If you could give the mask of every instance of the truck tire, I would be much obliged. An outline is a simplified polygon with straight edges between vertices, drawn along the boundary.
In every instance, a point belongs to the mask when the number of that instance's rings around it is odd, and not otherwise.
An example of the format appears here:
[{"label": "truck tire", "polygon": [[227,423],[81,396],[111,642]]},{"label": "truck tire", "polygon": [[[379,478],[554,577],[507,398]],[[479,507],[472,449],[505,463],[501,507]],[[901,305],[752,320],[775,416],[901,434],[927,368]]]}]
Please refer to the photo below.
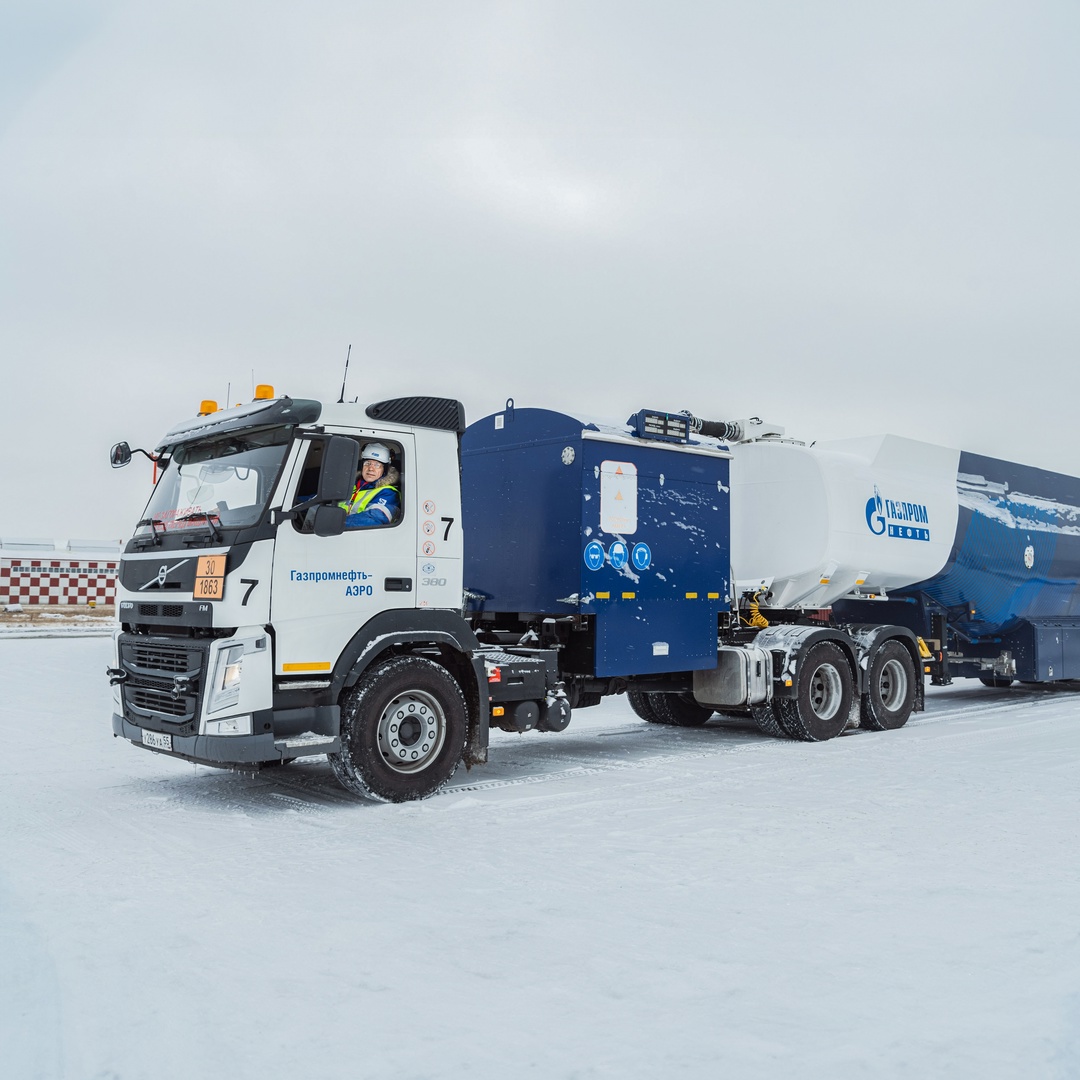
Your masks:
[{"label": "truck tire", "polygon": [[781,724],[777,714],[777,701],[758,704],[751,707],[751,715],[757,727],[762,733],[775,738],[787,738],[791,737]]},{"label": "truck tire", "polygon": [[348,791],[377,801],[402,802],[425,798],[439,791],[451,778],[463,756],[467,727],[467,709],[461,689],[447,669],[424,657],[399,656],[366,672],[356,685],[341,695],[341,751],[328,757],[336,778]]},{"label": "truck tire", "polygon": [[898,640],[887,640],[871,656],[868,672],[867,691],[861,698],[861,727],[873,731],[893,730],[904,726],[909,718],[915,703],[916,689],[916,669],[910,653]]},{"label": "truck tire", "polygon": [[659,723],[681,727],[701,727],[713,716],[714,710],[709,707],[700,705],[690,693],[672,693],[665,692],[652,695],[651,707]]},{"label": "truck tire", "polygon": [[636,690],[627,690],[627,699],[633,712],[641,719],[651,723],[660,723],[664,722],[659,719],[652,707],[651,700],[652,696]]},{"label": "truck tire", "polygon": [[847,659],[840,648],[828,641],[820,641],[808,649],[798,662],[796,695],[791,698],[773,699],[777,717],[785,731],[795,739],[814,742],[828,740],[840,734],[848,724],[853,694],[853,682],[851,669]]},{"label": "truck tire", "polygon": [[979,676],[979,680],[985,687],[1002,689],[1010,687],[1014,681],[1012,678],[1003,676]]}]

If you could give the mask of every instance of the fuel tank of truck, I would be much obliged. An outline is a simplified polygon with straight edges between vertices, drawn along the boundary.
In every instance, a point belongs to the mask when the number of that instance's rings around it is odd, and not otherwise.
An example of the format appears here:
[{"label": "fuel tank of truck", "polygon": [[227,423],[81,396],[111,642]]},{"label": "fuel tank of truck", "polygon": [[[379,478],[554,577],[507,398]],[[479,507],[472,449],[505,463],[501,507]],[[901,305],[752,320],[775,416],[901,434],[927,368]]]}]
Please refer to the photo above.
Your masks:
[{"label": "fuel tank of truck", "polygon": [[734,445],[731,467],[731,551],[733,576],[738,592],[761,589],[772,593],[761,606],[823,608],[850,594],[878,595],[934,577],[945,567],[953,549],[958,517],[957,478],[959,451],[890,435],[807,445],[787,440],[762,440]]},{"label": "fuel tank of truck", "polygon": [[[737,591],[770,590],[761,606],[823,608],[850,597],[928,600],[948,614],[949,623],[974,639],[1008,632],[1019,623],[1080,617],[1080,478],[1019,464],[889,435],[808,445],[782,440],[761,440],[732,446],[731,543],[733,575]],[[874,617],[844,604],[844,618],[867,619]]]}]

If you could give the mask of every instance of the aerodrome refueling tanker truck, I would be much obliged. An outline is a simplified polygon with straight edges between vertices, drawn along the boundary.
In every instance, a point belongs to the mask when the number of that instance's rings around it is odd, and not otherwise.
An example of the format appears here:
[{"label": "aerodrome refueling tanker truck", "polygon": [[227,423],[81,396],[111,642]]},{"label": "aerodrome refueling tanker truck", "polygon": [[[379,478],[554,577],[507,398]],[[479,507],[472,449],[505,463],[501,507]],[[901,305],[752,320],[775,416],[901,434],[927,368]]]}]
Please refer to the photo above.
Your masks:
[{"label": "aerodrome refueling tanker truck", "polygon": [[[204,412],[169,431],[152,454],[158,479],[146,509],[121,557],[113,667],[114,733],[150,750],[197,762],[249,771],[325,753],[340,783],[357,794],[392,802],[427,797],[445,784],[463,759],[469,767],[487,761],[489,729],[562,731],[575,710],[624,692],[637,715],[658,725],[699,726],[719,712],[747,716],[770,736],[821,742],[850,727],[899,728],[923,705],[924,674],[940,684],[965,675],[991,686],[1080,678],[1080,479],[891,436],[807,445],[758,420],[717,422],[647,409],[612,427],[513,403],[466,428],[460,402],[411,396],[365,406],[275,397],[269,389],[247,406]],[[347,510],[362,449],[374,441],[390,452],[398,510],[382,527],[348,528]],[[132,449],[122,442],[111,452],[114,467],[131,461]]]}]

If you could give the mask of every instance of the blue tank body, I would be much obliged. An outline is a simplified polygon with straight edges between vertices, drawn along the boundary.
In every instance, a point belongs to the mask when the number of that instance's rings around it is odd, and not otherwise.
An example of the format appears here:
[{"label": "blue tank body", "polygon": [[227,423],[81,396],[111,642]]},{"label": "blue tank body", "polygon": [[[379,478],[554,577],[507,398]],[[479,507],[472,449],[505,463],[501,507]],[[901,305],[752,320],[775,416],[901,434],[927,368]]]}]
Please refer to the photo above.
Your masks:
[{"label": "blue tank body", "polygon": [[718,616],[728,608],[730,553],[728,453],[711,439],[667,444],[635,437],[629,429],[603,429],[559,412],[510,408],[471,424],[462,437],[462,493],[465,534],[464,582],[473,612],[586,617],[594,629],[585,673],[599,677],[695,670],[716,667]]},{"label": "blue tank body", "polygon": [[950,622],[968,635],[981,636],[1011,632],[1020,621],[1080,617],[1080,479],[1028,466],[961,452],[957,480],[959,512],[956,536],[949,561],[938,575],[893,595],[925,594],[951,613]]}]

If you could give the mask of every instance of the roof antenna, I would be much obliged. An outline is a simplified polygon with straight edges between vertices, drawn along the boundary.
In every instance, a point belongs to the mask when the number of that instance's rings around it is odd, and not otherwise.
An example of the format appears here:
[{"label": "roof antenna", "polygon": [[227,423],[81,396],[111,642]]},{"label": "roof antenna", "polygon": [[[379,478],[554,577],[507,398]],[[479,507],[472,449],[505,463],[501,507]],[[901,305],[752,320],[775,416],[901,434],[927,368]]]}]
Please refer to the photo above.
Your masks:
[{"label": "roof antenna", "polygon": [[344,398],[349,362],[351,354],[351,344],[349,344],[345,366],[341,391],[338,401],[338,403],[344,403]]}]

